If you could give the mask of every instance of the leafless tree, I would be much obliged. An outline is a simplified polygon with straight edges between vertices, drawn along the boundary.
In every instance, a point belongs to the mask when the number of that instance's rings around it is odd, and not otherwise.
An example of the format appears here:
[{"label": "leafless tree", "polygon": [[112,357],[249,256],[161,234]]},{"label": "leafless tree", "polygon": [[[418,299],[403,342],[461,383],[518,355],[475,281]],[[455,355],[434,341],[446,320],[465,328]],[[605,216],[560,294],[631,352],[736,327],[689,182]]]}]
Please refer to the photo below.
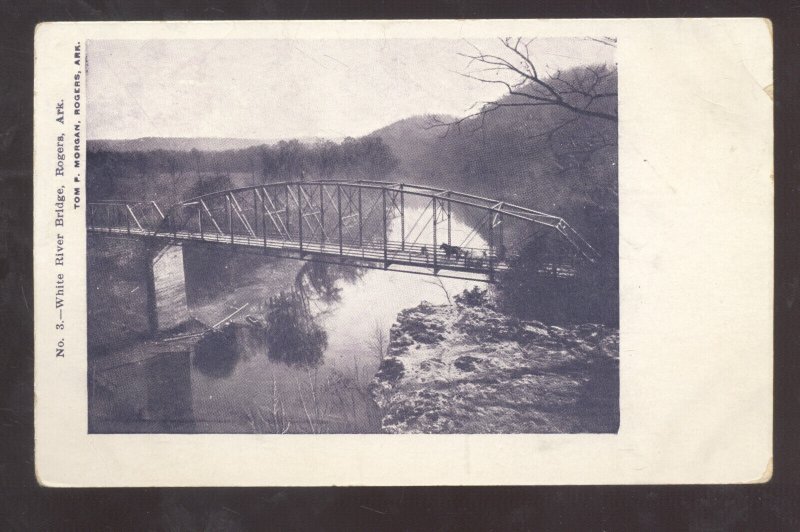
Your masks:
[{"label": "leafless tree", "polygon": [[274,429],[275,433],[279,433],[283,434],[287,433],[291,425],[291,422],[287,420],[283,401],[278,395],[276,378],[273,371],[272,380],[272,416]]},{"label": "leafless tree", "polygon": [[447,300],[448,305],[452,305],[451,298],[448,291],[445,286],[441,278],[435,276],[431,279],[423,279],[424,283],[440,287],[443,292]]},{"label": "leafless tree", "polygon": [[260,433],[273,432],[276,434],[286,434],[289,430],[291,426],[291,422],[287,420],[283,402],[278,391],[275,376],[273,372],[272,381],[272,398],[271,419],[264,415],[264,411],[260,405],[255,404],[246,410],[247,417],[247,421],[253,433]]},{"label": "leafless tree", "polygon": [[[616,109],[616,82],[612,81],[616,73],[614,68],[603,65],[591,65],[581,68],[547,74],[538,69],[529,47],[534,40],[501,38],[503,55],[487,54],[472,44],[474,52],[460,55],[469,60],[467,65],[468,71],[460,75],[480,82],[503,85],[507,90],[508,97],[492,101],[480,101],[473,105],[474,112],[453,121],[445,121],[437,117],[431,117],[431,127],[460,128],[468,122],[474,130],[483,128],[488,115],[500,109],[516,107],[525,108],[544,106],[559,108],[567,111],[569,116],[546,133],[553,133],[573,122],[579,117],[590,117],[614,123],[618,120]],[[610,38],[592,39],[607,46],[616,46],[615,40]]]},{"label": "leafless tree", "polygon": [[379,362],[383,360],[386,354],[386,350],[388,346],[385,330],[385,327],[375,319],[372,335],[370,339],[370,346]]},{"label": "leafless tree", "polygon": [[[311,433],[317,434],[319,429],[315,425],[311,415],[309,412],[304,396],[304,392],[299,380],[295,373],[294,378],[298,391],[298,395],[310,429]],[[312,403],[312,408],[314,406]]]}]

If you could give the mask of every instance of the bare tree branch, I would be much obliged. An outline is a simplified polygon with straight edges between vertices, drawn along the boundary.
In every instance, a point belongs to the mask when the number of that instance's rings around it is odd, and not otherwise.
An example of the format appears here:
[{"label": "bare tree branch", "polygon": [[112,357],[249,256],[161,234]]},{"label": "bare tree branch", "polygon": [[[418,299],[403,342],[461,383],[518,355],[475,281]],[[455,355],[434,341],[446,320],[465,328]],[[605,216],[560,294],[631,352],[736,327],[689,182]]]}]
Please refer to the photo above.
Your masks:
[{"label": "bare tree branch", "polygon": [[[505,87],[507,95],[515,98],[490,102],[477,102],[473,107],[480,106],[477,110],[455,120],[447,121],[434,117],[428,127],[446,127],[445,137],[452,127],[460,132],[463,125],[470,124],[472,133],[482,129],[487,115],[501,108],[512,107],[552,106],[564,109],[572,114],[614,122],[618,120],[616,112],[609,111],[607,105],[598,107],[593,105],[601,100],[617,97],[617,91],[608,91],[606,82],[615,72],[604,65],[588,66],[578,70],[571,70],[569,76],[559,71],[554,75],[543,77],[537,67],[530,50],[530,42],[521,39],[501,38],[500,42],[508,57],[486,53],[473,44],[468,43],[475,52],[458,54],[468,60],[468,72],[459,73],[465,77],[482,83],[495,84]],[[607,46],[616,46],[616,39],[604,37],[591,39]],[[510,73],[516,80],[501,79],[489,76]],[[482,118],[477,124],[473,119]]]},{"label": "bare tree branch", "polygon": [[423,279],[423,283],[429,284],[440,287],[444,294],[447,300],[448,305],[453,305],[448,291],[444,285],[443,281],[438,277],[434,277],[432,280],[428,279]]}]

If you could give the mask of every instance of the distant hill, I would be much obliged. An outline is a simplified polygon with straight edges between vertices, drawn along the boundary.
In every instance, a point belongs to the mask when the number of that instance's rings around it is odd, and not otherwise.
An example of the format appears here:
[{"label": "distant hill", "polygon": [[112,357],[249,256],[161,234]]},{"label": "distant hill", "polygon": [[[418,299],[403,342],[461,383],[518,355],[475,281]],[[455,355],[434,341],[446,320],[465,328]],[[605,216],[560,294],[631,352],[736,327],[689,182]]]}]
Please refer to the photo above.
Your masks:
[{"label": "distant hill", "polygon": [[[100,139],[88,141],[88,151],[141,152],[158,150],[177,151],[190,151],[194,149],[201,151],[219,151],[244,149],[256,146],[277,144],[279,139],[220,138],[209,137],[145,137],[134,139]],[[310,137],[298,139],[302,144],[311,144],[322,141],[320,138]]]},{"label": "distant hill", "polygon": [[431,127],[436,117],[444,124],[457,118],[448,116],[419,115],[400,120],[373,132],[367,136],[372,137],[380,137],[385,144],[389,146],[395,156],[399,158],[400,163],[394,174],[415,181],[429,170],[428,160],[431,148],[437,144],[437,140],[446,132],[443,128]]}]

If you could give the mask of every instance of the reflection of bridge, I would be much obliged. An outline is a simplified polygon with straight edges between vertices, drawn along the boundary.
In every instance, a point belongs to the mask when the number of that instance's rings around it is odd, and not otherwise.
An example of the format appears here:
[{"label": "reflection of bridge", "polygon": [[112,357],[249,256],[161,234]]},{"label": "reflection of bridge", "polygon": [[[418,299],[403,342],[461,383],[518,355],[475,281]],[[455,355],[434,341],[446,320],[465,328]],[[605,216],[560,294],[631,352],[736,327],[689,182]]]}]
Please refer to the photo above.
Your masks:
[{"label": "reflection of bridge", "polygon": [[[417,185],[370,181],[303,181],[272,183],[215,192],[180,202],[165,210],[153,202],[107,201],[89,204],[87,223],[89,232],[149,237],[169,242],[191,241],[219,243],[243,248],[260,249],[276,255],[322,261],[348,261],[369,267],[427,269],[438,275],[441,271],[483,274],[492,278],[494,273],[508,268],[508,259],[516,253],[516,242],[504,242],[504,234],[529,235],[539,229],[549,229],[562,238],[576,254],[593,262],[599,254],[562,218],[503,202],[468,194]],[[468,233],[457,229],[453,217],[471,227]]]}]

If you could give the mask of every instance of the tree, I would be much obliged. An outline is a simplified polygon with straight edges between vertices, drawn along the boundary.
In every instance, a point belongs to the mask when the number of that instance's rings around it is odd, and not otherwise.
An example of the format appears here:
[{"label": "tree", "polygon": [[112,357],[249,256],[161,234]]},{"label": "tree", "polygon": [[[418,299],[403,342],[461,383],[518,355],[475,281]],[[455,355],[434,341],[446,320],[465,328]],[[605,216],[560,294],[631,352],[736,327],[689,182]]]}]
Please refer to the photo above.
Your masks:
[{"label": "tree", "polygon": [[[480,82],[503,85],[507,90],[507,97],[492,101],[475,102],[478,110],[454,121],[442,121],[434,116],[432,126],[460,127],[466,123],[475,123],[473,119],[478,118],[476,130],[483,126],[486,116],[500,109],[513,107],[524,108],[547,106],[565,110],[569,116],[553,128],[556,130],[572,122],[577,116],[590,117],[614,123],[618,121],[617,110],[616,69],[605,65],[590,65],[582,68],[556,72],[550,75],[544,74],[536,65],[530,50],[531,40],[501,38],[504,55],[487,54],[473,44],[474,52],[460,55],[469,60],[467,66],[468,70],[463,76]],[[604,45],[615,46],[614,39],[606,38],[597,41]]]},{"label": "tree", "polygon": [[307,162],[305,159],[307,150],[304,147],[297,139],[293,139],[287,142],[283,140],[278,143],[277,148],[277,171],[281,179],[290,180],[300,179],[303,175],[304,167]]},{"label": "tree", "polygon": [[362,137],[357,142],[357,153],[356,158],[359,163],[359,169],[361,173],[366,175],[368,179],[374,179],[378,180],[383,179],[398,165],[399,161],[392,153],[389,147],[383,142],[382,137]]}]

